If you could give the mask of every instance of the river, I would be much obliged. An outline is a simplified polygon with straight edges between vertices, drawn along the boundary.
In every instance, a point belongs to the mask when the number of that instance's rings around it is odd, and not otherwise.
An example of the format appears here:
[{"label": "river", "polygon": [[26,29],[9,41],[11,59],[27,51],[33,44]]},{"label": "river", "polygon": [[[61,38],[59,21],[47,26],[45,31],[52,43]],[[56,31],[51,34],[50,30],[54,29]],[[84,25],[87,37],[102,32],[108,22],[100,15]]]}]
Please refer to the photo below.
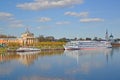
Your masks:
[{"label": "river", "polygon": [[48,51],[32,53],[0,53],[0,80],[120,80],[120,48],[118,47],[116,48],[109,49],[91,50],[74,50],[70,51],[64,50],[66,51],[61,50],[55,51]]}]

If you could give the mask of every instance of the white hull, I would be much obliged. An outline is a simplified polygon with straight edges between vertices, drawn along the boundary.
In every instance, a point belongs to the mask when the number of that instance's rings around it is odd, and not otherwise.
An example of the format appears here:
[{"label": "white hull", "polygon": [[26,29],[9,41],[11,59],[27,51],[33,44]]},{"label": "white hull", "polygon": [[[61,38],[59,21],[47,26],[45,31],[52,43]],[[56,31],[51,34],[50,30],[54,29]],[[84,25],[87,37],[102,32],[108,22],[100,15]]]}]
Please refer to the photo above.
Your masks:
[{"label": "white hull", "polygon": [[29,52],[36,51],[40,51],[40,49],[36,48],[31,48],[27,47],[29,48],[21,47],[17,49],[16,52]]},{"label": "white hull", "polygon": [[95,49],[101,49],[110,48],[112,47],[91,47],[87,48],[89,47],[80,48],[76,48],[72,47],[74,48],[64,47],[65,50],[82,50],[86,49],[90,50]]}]

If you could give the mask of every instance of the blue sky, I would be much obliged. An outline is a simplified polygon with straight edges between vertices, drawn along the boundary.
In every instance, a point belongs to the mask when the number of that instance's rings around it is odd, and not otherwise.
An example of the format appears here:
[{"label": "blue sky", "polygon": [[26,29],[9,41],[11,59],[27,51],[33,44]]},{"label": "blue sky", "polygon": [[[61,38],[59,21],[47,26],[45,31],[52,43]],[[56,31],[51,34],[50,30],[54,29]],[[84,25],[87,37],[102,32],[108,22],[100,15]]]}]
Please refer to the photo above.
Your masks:
[{"label": "blue sky", "polygon": [[30,31],[35,34],[35,36],[41,35],[48,36],[53,36],[56,38],[60,38],[64,37],[71,38],[78,37],[76,38],[81,38],[89,37],[94,38],[95,36],[99,37],[104,38],[106,29],[108,29],[110,35],[111,33],[113,34],[115,38],[120,38],[120,0],[74,0],[0,0],[0,33],[6,34],[9,35],[14,35],[20,37],[21,33],[23,33],[27,27]]}]

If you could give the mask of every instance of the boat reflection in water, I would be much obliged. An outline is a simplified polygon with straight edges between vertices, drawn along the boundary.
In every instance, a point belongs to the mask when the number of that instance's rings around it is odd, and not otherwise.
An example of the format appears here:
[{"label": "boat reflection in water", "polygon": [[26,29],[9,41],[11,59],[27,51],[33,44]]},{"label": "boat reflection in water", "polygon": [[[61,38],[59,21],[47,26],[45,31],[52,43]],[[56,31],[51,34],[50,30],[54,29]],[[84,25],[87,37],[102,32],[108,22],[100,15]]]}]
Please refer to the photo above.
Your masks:
[{"label": "boat reflection in water", "polygon": [[92,56],[101,55],[99,54],[103,55],[102,54],[106,56],[106,60],[108,61],[108,57],[111,53],[112,55],[112,48],[108,48],[108,50],[106,47],[105,49],[101,49],[91,50],[65,50],[64,53],[65,55],[70,57],[73,58],[77,59],[77,62],[79,62],[80,57],[83,58],[83,56],[85,60],[85,57],[89,58],[87,57],[91,58],[89,57],[95,58]]},{"label": "boat reflection in water", "polygon": [[17,52],[17,54],[22,56],[25,55],[32,55],[40,53],[40,51],[33,51],[29,52]]}]

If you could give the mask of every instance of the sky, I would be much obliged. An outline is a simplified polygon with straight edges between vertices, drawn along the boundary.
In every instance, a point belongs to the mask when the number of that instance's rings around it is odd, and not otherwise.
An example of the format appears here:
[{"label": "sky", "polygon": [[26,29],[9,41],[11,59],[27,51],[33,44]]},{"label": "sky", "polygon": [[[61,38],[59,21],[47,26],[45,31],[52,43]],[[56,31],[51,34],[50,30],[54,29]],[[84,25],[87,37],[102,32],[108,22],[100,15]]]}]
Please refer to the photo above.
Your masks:
[{"label": "sky", "polygon": [[25,32],[26,28],[27,28],[36,36],[42,35],[47,36],[53,36],[56,38],[64,38],[62,37],[71,38],[76,38],[74,37],[80,38],[84,38],[89,37],[93,38],[96,37],[105,38],[105,33],[107,29],[110,36],[111,32],[115,38],[120,38],[120,0],[0,0],[0,34],[4,34],[18,36],[19,38],[21,34]]}]

